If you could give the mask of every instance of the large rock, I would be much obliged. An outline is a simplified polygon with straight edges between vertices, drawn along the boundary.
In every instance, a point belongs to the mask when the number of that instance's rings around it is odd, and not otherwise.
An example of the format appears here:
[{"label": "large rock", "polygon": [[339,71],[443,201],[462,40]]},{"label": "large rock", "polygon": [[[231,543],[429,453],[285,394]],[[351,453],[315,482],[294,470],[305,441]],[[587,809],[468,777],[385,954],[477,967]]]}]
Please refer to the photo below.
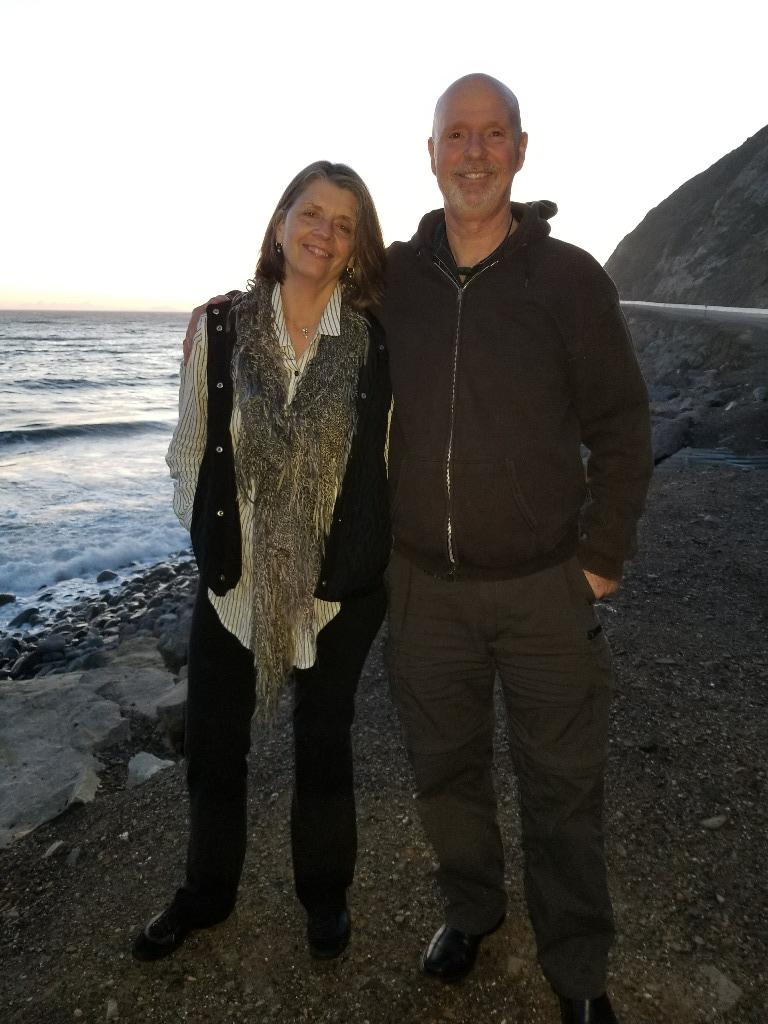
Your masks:
[{"label": "large rock", "polygon": [[652,434],[652,445],[655,464],[662,461],[688,445],[690,437],[691,416],[685,413],[673,419],[661,419],[653,421]]},{"label": "large rock", "polygon": [[179,612],[179,616],[176,621],[168,624],[158,636],[158,648],[168,668],[173,672],[177,672],[187,661],[187,652],[192,613],[192,609],[188,608]]},{"label": "large rock", "polygon": [[[0,845],[4,845],[62,812],[70,803],[93,799],[98,783],[99,762],[94,756],[100,749],[126,740],[130,734],[129,722],[120,712],[138,712],[155,719],[159,700],[168,695],[180,696],[152,638],[138,638],[120,645],[104,667],[5,683],[0,688]],[[95,651],[90,653],[107,659],[105,652]]]},{"label": "large rock", "polygon": [[92,800],[98,785],[97,772],[100,767],[92,752],[126,739],[129,734],[129,723],[121,716],[118,704],[81,685],[81,673],[67,673],[56,676],[5,683],[0,688],[0,846],[4,846],[62,812],[72,803]]},{"label": "large rock", "polygon": [[135,711],[151,718],[156,718],[158,700],[174,688],[174,680],[166,668],[153,639],[140,637],[126,641],[118,647],[106,666],[83,672],[82,685],[110,700],[117,702],[124,711]]},{"label": "large rock", "polygon": [[172,750],[177,753],[182,753],[184,736],[186,703],[187,699],[187,682],[185,678],[176,684],[159,699],[157,705],[157,716]]}]

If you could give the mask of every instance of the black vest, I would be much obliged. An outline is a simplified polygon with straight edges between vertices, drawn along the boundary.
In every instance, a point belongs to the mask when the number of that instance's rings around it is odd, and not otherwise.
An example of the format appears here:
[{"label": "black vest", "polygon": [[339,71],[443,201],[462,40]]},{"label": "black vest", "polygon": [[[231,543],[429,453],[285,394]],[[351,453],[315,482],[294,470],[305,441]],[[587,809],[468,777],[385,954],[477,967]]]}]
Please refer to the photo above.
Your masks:
[{"label": "black vest", "polygon": [[[336,601],[367,592],[380,584],[390,553],[391,539],[384,451],[391,395],[383,328],[371,314],[365,314],[369,327],[368,354],[359,374],[357,398],[357,424],[326,544],[315,597]],[[202,583],[220,596],[236,586],[242,569],[242,544],[232,441],[229,430],[233,398],[231,363],[236,337],[236,319],[232,303],[239,293],[231,292],[227,301],[207,306],[208,359],[207,366],[208,411],[206,448],[200,468],[192,515],[191,539]]]}]

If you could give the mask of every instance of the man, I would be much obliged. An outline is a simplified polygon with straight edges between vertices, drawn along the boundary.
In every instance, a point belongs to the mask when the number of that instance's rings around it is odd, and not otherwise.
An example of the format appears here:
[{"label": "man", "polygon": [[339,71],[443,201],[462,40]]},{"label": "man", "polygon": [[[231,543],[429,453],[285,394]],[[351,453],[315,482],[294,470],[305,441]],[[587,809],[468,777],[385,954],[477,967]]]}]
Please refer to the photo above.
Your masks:
[{"label": "man", "polygon": [[[445,920],[421,958],[425,973],[452,982],[472,969],[480,942],[504,920],[503,854],[491,774],[494,678],[500,678],[519,783],[526,898],[543,971],[560,999],[562,1022],[617,1022],[605,991],[607,954],[614,934],[602,842],[603,787],[611,680],[610,654],[592,603],[617,590],[652,470],[647,395],[613,284],[587,253],[548,236],[554,204],[510,204],[511,183],[524,162],[527,143],[516,98],[504,84],[475,73],[453,83],[437,102],[429,151],[445,209],[425,215],[413,240],[390,247],[388,293],[383,313],[390,351],[394,403],[389,452],[394,544],[390,573],[391,682],[416,780],[420,815],[439,862],[437,877],[445,902]],[[584,473],[580,445],[590,450]]]}]

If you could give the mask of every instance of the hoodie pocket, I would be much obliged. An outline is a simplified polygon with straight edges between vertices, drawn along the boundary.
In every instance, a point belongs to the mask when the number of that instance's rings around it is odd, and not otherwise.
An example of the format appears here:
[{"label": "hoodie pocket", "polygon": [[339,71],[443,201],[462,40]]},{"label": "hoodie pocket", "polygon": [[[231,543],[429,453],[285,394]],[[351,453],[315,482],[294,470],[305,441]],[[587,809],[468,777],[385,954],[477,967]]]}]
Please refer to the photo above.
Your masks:
[{"label": "hoodie pocket", "polygon": [[596,596],[576,556],[562,563],[562,569],[567,581],[573,602],[575,606],[594,605],[596,601]]},{"label": "hoodie pocket", "polygon": [[537,520],[521,489],[513,459],[499,460],[455,462],[452,471],[452,489],[451,512],[456,551],[459,563],[493,570],[525,562],[535,557],[540,549]]},{"label": "hoodie pocket", "polygon": [[508,475],[512,494],[515,502],[522,518],[528,526],[532,533],[536,534],[538,527],[536,519],[525,498],[519,483],[514,461],[511,459],[507,459],[504,464]]},{"label": "hoodie pocket", "polygon": [[432,557],[444,558],[446,553],[447,496],[445,466],[443,462],[420,460],[407,456],[401,463],[395,476],[391,477],[390,486],[392,529],[395,539],[415,552]]}]

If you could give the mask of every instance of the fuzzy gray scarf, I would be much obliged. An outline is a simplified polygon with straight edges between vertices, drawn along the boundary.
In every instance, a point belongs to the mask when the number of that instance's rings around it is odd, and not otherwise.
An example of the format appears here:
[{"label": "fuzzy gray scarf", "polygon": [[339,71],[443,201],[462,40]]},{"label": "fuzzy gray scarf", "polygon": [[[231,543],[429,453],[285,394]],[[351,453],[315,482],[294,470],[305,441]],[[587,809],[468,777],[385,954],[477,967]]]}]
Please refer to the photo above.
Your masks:
[{"label": "fuzzy gray scarf", "polygon": [[316,353],[299,382],[291,405],[286,405],[288,384],[285,364],[273,322],[270,283],[259,281],[238,306],[237,343],[234,365],[235,397],[243,420],[235,457],[240,497],[255,503],[251,645],[254,655],[260,711],[267,718],[274,710],[282,687],[295,663],[294,638],[296,629],[314,628],[314,595],[337,494],[340,489],[356,424],[358,374],[367,352],[368,334],[365,319],[342,302],[339,337],[319,336]]}]

